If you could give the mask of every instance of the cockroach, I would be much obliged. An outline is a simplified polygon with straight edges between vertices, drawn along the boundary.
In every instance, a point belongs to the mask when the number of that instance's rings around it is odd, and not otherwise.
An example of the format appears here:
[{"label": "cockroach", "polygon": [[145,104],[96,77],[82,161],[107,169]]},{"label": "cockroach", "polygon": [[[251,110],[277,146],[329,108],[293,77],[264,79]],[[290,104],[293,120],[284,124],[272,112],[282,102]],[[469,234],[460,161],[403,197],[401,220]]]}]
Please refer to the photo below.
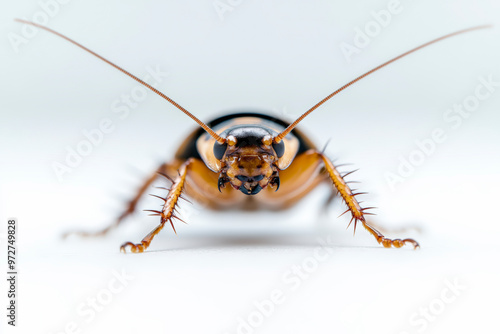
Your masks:
[{"label": "cockroach", "polygon": [[358,222],[375,237],[377,242],[387,248],[394,247],[399,248],[407,244],[417,249],[420,245],[413,239],[388,239],[366,219],[370,207],[362,207],[356,197],[364,193],[352,191],[345,179],[350,173],[341,174],[336,166],[297,126],[303,119],[334,96],[365,77],[398,60],[418,50],[453,36],[491,26],[478,26],[454,32],[435,39],[410,50],[378,66],[349,82],[321,100],[292,123],[267,115],[255,112],[249,112],[226,115],[204,123],[172,99],[124,69],[71,39],[47,27],[28,21],[15,19],[19,22],[35,26],[63,38],[107,63],[162,97],[197,123],[199,127],[188,135],[176,152],[172,161],[161,164],[153,174],[147,178],[125,210],[112,225],[98,232],[76,232],[81,235],[102,235],[118,225],[135,210],[137,203],[151,184],[162,175],[172,183],[165,197],[156,196],[164,202],[160,211],[151,210],[152,214],[160,217],[160,224],[138,243],[126,242],[119,249],[125,253],[128,247],[134,253],[144,252],[150,245],[153,239],[168,222],[175,232],[174,220],[183,221],[175,214],[178,203],[184,194],[211,209],[220,210],[231,208],[253,208],[282,209],[293,205],[322,183],[331,181],[334,189],[347,205],[347,209],[343,214],[350,212],[351,218],[348,227],[354,222],[354,232]]}]

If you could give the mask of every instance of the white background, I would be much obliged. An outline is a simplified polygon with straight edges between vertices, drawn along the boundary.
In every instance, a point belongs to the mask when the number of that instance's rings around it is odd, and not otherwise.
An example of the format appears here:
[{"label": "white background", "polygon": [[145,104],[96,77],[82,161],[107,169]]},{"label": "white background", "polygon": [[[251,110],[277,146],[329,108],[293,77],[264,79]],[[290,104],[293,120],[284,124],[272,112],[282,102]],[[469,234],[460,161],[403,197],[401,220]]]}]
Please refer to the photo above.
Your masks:
[{"label": "white background", "polygon": [[[331,138],[327,152],[340,163],[349,162],[361,170],[350,177],[360,181],[368,206],[377,206],[377,221],[386,227],[420,226],[424,232],[390,233],[391,237],[414,237],[422,244],[420,251],[384,249],[360,227],[352,238],[352,227],[345,231],[349,217],[336,218],[346,208],[337,200],[324,215],[319,214],[329,187],[321,188],[290,211],[282,213],[211,213],[199,206],[183,203],[181,209],[189,225],[177,224],[178,237],[167,226],[153,242],[147,254],[122,255],[118,250],[123,241],[139,242],[158,222],[140,210],[155,208],[159,202],[149,198],[140,203],[138,213],[106,238],[60,240],[61,233],[74,228],[97,229],[113,221],[137,186],[162,161],[169,158],[194,124],[190,119],[152,93],[123,120],[112,110],[112,103],[135,88],[137,84],[109,66],[49,33],[40,32],[16,51],[8,37],[22,32],[14,17],[31,19],[43,10],[37,0],[4,4],[0,15],[2,26],[0,157],[0,210],[3,255],[7,217],[18,218],[18,258],[19,268],[18,328],[5,326],[6,285],[2,278],[2,327],[13,333],[61,333],[75,324],[80,333],[138,332],[211,333],[237,333],[241,319],[259,318],[255,304],[270,298],[273,290],[283,291],[282,302],[257,327],[247,328],[241,333],[383,333],[498,332],[499,270],[498,266],[500,227],[498,216],[500,97],[499,88],[455,129],[442,118],[446,111],[475,93],[480,77],[492,76],[500,82],[498,16],[500,8],[497,1],[401,1],[402,11],[348,63],[339,47],[342,42],[353,43],[355,31],[374,19],[369,13],[387,8],[388,1],[242,1],[220,19],[211,0],[175,2],[143,1],[73,1],[60,7],[47,24],[143,78],[149,65],[170,72],[159,88],[203,120],[234,110],[263,110],[292,120],[338,87],[375,66],[411,48],[452,31],[487,23],[497,24],[496,28],[464,34],[424,49],[361,81],[310,115],[300,126],[322,147]],[[107,117],[115,126],[80,164],[59,181],[53,169],[54,162],[64,163],[68,150],[85,140],[82,131],[94,129]],[[436,127],[445,130],[446,138],[404,181],[390,187],[385,174],[397,171],[400,161],[418,150],[416,142],[429,138]],[[90,321],[88,301],[108,296],[115,270],[133,277]],[[296,290],[291,281],[291,267],[305,265],[309,271]],[[316,261],[318,238],[331,240],[329,251]],[[448,284],[461,286],[454,295]]]}]

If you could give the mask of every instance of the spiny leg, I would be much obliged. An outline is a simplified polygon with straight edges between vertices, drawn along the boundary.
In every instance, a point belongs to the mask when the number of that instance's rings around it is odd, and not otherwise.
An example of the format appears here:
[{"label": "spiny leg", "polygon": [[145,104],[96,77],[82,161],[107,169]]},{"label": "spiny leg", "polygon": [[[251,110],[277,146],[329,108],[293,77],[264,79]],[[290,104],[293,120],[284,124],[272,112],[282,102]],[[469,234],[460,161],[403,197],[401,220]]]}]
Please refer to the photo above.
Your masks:
[{"label": "spiny leg", "polygon": [[[326,213],[328,209],[337,197],[339,195],[338,190],[337,192],[336,189],[331,191],[329,196],[322,206],[322,210]],[[349,165],[353,165],[348,163],[346,164],[335,165],[336,168],[345,166]],[[358,183],[360,182],[354,181],[349,181],[345,183]],[[324,154],[326,148],[326,144],[325,147],[321,152],[321,154]],[[322,171],[323,173],[326,169],[326,167],[325,166],[324,169]],[[334,162],[331,163],[334,164]]]},{"label": "spiny leg", "polygon": [[[323,161],[328,174],[338,192],[348,207],[348,209],[344,213],[350,212],[352,216],[349,226],[354,220],[354,231],[356,228],[357,222],[360,221],[365,228],[367,230],[376,238],[377,242],[387,248],[394,247],[399,248],[407,244],[413,245],[414,249],[419,247],[419,243],[412,239],[391,239],[387,238],[381,233],[366,222],[365,215],[371,214],[365,212],[368,208],[362,208],[357,200],[355,196],[363,193],[353,193],[351,189],[333,164],[323,153],[317,152],[317,153]],[[344,177],[348,175],[348,172]]]},{"label": "spiny leg", "polygon": [[167,171],[172,168],[170,164],[164,163],[151,175],[146,179],[136,193],[133,199],[128,202],[126,209],[114,222],[105,228],[101,230],[95,231],[73,231],[67,232],[63,235],[63,239],[70,235],[78,235],[84,237],[92,237],[103,236],[113,229],[119,226],[124,220],[127,217],[134,212],[138,202],[145,192],[154,181],[158,178],[159,174],[163,174],[166,175]]},{"label": "spiny leg", "polygon": [[144,238],[140,243],[136,244],[129,242],[124,243],[120,248],[121,251],[126,252],[126,247],[130,245],[130,250],[135,253],[140,253],[148,248],[152,240],[162,229],[168,220],[176,233],[175,228],[171,219],[177,219],[183,221],[173,214],[177,203],[182,193],[190,164],[195,160],[192,157],[182,164],[178,171],[178,175],[174,181],[165,199],[164,200],[165,202],[161,211],[154,212],[161,217],[160,224]]}]

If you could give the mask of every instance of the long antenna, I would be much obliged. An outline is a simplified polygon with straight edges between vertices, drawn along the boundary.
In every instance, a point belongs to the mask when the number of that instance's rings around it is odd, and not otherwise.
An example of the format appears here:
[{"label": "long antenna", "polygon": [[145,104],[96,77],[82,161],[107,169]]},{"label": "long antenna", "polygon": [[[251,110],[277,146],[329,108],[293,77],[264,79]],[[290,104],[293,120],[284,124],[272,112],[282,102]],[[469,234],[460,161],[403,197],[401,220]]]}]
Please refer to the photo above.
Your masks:
[{"label": "long antenna", "polygon": [[110,65],[146,87],[169,102],[177,108],[183,112],[192,119],[214,138],[218,142],[223,145],[226,141],[226,139],[220,136],[204,123],[176,102],[155,88],[150,85],[119,66],[110,61],[91,50],[73,40],[68,37],[49,28],[36,23],[20,19],[15,19],[15,21],[22,23],[28,24],[39,28],[54,34],[68,41],[93,55],[102,60]]},{"label": "long antenna", "polygon": [[350,86],[360,80],[382,68],[412,53],[418,50],[440,41],[456,35],[457,35],[475,30],[483,29],[492,27],[492,25],[482,25],[454,32],[443,36],[421,45],[402,54],[384,63],[361,75],[349,82],[332,93],[319,102],[310,109],[303,114],[283,131],[274,138],[274,142],[278,143],[291,131],[307,116],[316,109],[326,102],[331,98]]}]

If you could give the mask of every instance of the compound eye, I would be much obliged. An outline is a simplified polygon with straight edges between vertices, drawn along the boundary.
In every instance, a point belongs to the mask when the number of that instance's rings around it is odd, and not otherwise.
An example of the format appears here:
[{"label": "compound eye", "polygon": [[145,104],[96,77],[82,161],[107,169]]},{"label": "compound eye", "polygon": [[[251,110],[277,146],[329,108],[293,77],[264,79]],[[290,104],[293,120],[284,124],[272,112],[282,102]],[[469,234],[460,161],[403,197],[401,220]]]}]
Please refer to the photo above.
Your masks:
[{"label": "compound eye", "polygon": [[214,155],[216,159],[221,160],[223,157],[226,151],[227,147],[227,143],[221,144],[217,142],[215,142],[213,150]]},{"label": "compound eye", "polygon": [[284,141],[280,141],[279,143],[274,143],[274,141],[272,145],[279,159],[280,158],[284,155],[285,150],[285,146]]}]

